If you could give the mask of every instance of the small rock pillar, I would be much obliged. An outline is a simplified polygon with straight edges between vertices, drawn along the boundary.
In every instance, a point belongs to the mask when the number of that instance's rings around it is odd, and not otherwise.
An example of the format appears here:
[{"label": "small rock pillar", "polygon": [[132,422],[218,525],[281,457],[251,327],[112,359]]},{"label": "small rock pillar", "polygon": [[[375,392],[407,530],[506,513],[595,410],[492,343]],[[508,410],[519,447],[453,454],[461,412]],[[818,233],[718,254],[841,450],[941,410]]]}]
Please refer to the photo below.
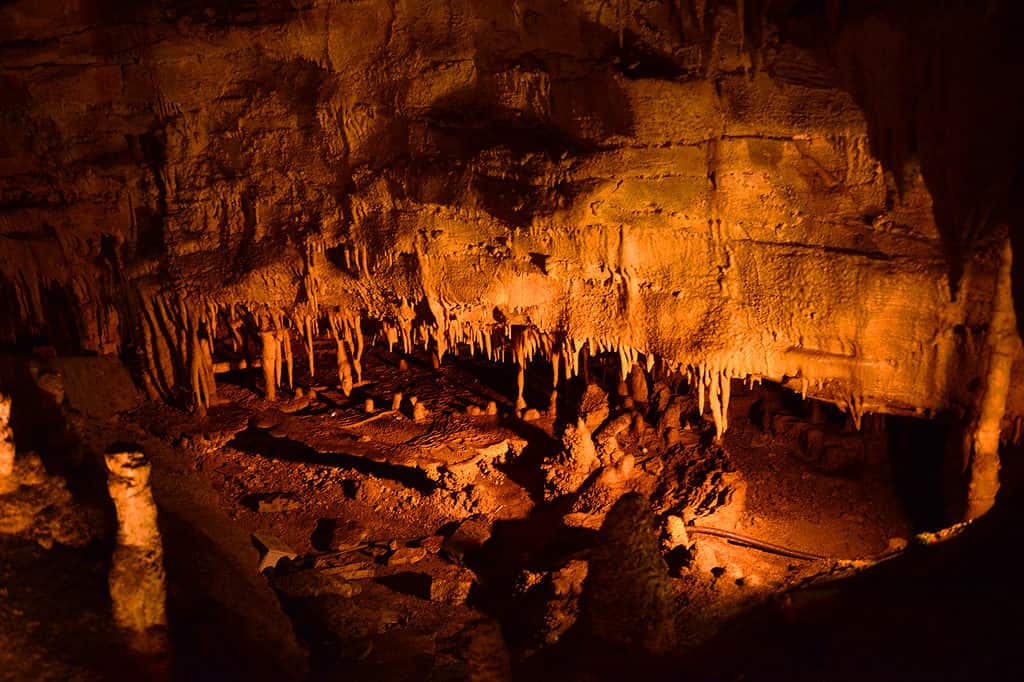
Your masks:
[{"label": "small rock pillar", "polygon": [[145,455],[139,451],[116,448],[105,455],[108,477],[108,489],[116,510],[118,524],[117,541],[108,581],[115,623],[124,629],[138,633],[166,625],[166,591],[162,544],[157,525],[157,511],[150,484],[151,466]]},{"label": "small rock pillar", "polygon": [[0,393],[0,495],[17,489],[18,485],[14,477],[15,448],[13,432],[10,426],[11,398]]},{"label": "small rock pillar", "polygon": [[1000,267],[996,282],[992,314],[987,339],[989,358],[987,373],[980,401],[978,419],[971,438],[970,476],[966,515],[966,521],[978,518],[990,510],[994,504],[1000,486],[999,475],[1000,466],[999,447],[1001,424],[1005,411],[1014,357],[1018,349],[1018,338],[1011,283],[1012,249],[1008,239],[1001,253]]}]

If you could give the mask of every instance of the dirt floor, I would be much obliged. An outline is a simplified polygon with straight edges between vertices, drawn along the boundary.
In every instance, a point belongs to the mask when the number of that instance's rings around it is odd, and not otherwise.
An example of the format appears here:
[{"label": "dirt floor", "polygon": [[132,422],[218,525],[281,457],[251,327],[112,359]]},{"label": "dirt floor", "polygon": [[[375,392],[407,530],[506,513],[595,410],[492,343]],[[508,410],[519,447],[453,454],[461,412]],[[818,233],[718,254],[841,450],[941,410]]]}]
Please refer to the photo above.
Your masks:
[{"label": "dirt floor", "polygon": [[[718,676],[703,666],[737,634],[749,639],[747,615],[779,638],[781,624],[800,622],[836,601],[835,578],[858,575],[880,561],[891,562],[925,528],[919,499],[900,487],[899,453],[891,452],[899,422],[870,417],[859,432],[837,408],[808,401],[771,384],[748,386],[734,379],[729,429],[720,443],[683,378],[655,371],[640,385],[620,386],[612,362],[594,358],[587,390],[579,379],[564,384],[551,414],[550,366],[539,362],[527,371],[527,415],[515,414],[513,368],[463,356],[433,368],[428,356],[399,356],[375,347],[364,358],[364,379],[347,398],[338,390],[330,349],[321,347],[315,381],[296,366],[297,389],[282,388],[273,404],[263,399],[262,374],[240,370],[219,376],[219,402],[200,418],[156,402],[104,418],[67,408],[67,427],[78,442],[79,471],[96,470],[96,455],[115,440],[138,442],[152,459],[169,583],[170,651],[143,657],[110,624],[104,578],[111,544],[111,511],[98,484],[75,492],[74,504],[93,511],[92,534],[68,545],[0,535],[0,659],[6,679],[111,679],[136,675],[182,679],[346,679],[387,680],[620,679],[625,671],[674,670],[684,660],[705,679],[746,679],[759,663]],[[286,557],[258,572],[267,547]],[[111,670],[111,651],[125,664]]]}]

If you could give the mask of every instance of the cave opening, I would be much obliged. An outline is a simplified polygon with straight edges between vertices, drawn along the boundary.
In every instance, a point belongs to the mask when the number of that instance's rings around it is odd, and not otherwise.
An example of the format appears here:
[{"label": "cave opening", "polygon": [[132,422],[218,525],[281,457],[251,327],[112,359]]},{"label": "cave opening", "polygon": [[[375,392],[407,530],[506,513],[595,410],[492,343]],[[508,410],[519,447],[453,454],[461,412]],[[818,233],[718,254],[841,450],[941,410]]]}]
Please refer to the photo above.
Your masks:
[{"label": "cave opening", "polygon": [[14,680],[620,680],[1012,679],[1023,622],[1016,568],[1024,437],[1020,191],[1024,177],[1019,3],[849,0],[402,0],[141,3],[126,13],[111,2],[0,2],[0,115],[0,676]]}]

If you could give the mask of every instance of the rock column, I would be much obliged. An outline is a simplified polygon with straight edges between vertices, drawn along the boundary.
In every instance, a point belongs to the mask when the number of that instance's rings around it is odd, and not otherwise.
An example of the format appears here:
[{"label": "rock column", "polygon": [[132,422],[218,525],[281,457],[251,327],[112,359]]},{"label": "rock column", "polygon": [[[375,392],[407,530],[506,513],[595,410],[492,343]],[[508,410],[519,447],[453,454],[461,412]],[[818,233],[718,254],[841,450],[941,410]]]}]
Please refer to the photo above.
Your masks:
[{"label": "rock column", "polygon": [[15,447],[12,430],[10,426],[11,398],[0,393],[0,495],[14,491],[18,486],[14,476]]},{"label": "rock column", "polygon": [[108,581],[115,622],[124,629],[138,633],[166,625],[166,595],[162,545],[157,525],[157,511],[150,485],[150,463],[143,453],[133,450],[124,451],[116,448],[105,455],[108,472],[108,489],[115,506],[118,524],[117,541]]},{"label": "rock column", "polygon": [[989,363],[983,391],[980,400],[978,421],[971,439],[972,447],[966,518],[970,520],[982,516],[993,506],[1000,486],[999,475],[999,444],[1002,419],[1004,415],[1017,343],[1016,319],[1013,304],[1011,276],[1012,250],[1008,239],[1003,247],[993,303],[993,309],[988,334]]}]

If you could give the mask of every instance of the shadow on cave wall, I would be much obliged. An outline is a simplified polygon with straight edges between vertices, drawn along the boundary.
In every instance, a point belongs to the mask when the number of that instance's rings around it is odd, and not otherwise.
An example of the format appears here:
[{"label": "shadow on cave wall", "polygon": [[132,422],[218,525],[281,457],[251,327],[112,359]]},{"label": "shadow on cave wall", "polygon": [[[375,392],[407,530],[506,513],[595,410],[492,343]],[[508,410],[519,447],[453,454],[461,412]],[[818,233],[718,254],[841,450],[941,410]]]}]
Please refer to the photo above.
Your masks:
[{"label": "shadow on cave wall", "polygon": [[[888,4],[867,0],[759,0],[749,13],[760,14],[779,27],[781,38],[813,51],[822,63],[839,75],[835,85],[851,93],[867,119],[872,151],[892,177],[896,192],[902,191],[905,177],[918,167],[931,194],[934,214],[946,254],[951,294],[956,294],[969,252],[1000,238],[1007,225],[1015,246],[1024,245],[1024,221],[1013,200],[1024,187],[1021,124],[1024,119],[1024,95],[1015,84],[1024,65],[1024,53],[1019,48],[1019,36],[1024,25],[1024,7],[1013,1],[932,3],[924,0]],[[1015,263],[1014,278],[1019,321],[1024,318],[1024,274]]]}]

